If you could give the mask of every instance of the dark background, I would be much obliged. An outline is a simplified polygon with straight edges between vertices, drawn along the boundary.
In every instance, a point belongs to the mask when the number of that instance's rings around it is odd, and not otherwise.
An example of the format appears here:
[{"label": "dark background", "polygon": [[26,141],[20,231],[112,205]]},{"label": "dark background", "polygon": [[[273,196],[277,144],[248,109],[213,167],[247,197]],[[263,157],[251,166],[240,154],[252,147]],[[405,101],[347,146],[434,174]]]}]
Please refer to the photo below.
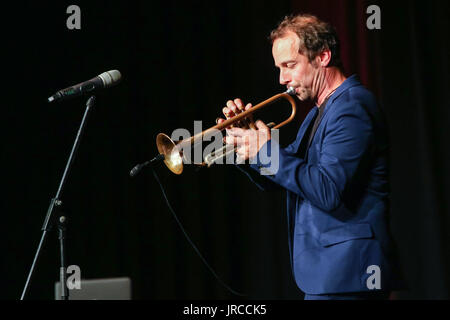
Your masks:
[{"label": "dark background", "polygon": [[[156,155],[155,137],[160,131],[170,135],[175,128],[185,128],[193,132],[193,120],[203,120],[204,129],[211,127],[228,99],[237,97],[256,103],[284,90],[279,84],[267,36],[285,14],[300,12],[313,13],[335,25],[341,38],[346,76],[357,72],[364,84],[376,93],[389,121],[391,144],[392,230],[399,249],[402,267],[410,289],[395,295],[396,299],[448,299],[450,282],[449,189],[450,176],[448,79],[449,73],[449,5],[447,1],[277,1],[163,1],[60,3],[49,5],[27,2],[3,8],[3,92],[2,97],[3,141],[1,152],[2,176],[1,299],[19,299],[41,234],[41,228],[50,200],[55,194],[84,110],[86,97],[50,105],[46,98],[58,90],[93,77],[107,70],[119,69],[123,77],[122,84],[99,93],[62,196],[64,212],[69,218],[67,251],[69,264],[79,265],[84,279],[126,276],[132,278],[134,299],[239,299],[221,286],[207,269],[186,240],[167,208],[158,185],[149,169],[132,179],[127,174],[133,166]],[[302,299],[302,293],[295,285],[289,266],[284,192],[261,193],[244,175],[230,164],[197,171],[187,165],[182,175],[176,176],[160,165],[157,171],[175,211],[194,242],[225,283],[248,296],[244,299]],[[31,299],[53,299],[54,282],[59,278],[59,256],[56,230],[52,230],[45,245],[27,297]],[[301,103],[298,121],[281,131],[282,144],[291,141],[311,105]],[[66,9],[72,3],[81,7],[81,30],[68,30]],[[368,30],[366,9],[372,3],[381,7],[381,30]]]}]

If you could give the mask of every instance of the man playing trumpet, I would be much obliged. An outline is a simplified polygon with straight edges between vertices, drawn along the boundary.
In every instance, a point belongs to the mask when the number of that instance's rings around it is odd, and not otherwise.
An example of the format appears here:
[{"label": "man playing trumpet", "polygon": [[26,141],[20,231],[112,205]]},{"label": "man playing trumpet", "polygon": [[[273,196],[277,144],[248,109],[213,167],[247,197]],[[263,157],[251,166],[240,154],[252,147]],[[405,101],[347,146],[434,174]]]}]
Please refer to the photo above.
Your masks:
[{"label": "man playing trumpet", "polygon": [[[252,160],[250,167],[239,166],[261,189],[282,188],[287,191],[287,205],[290,258],[294,277],[298,286],[305,294],[305,299],[386,299],[391,291],[397,288],[396,262],[388,225],[389,201],[388,165],[389,148],[386,125],[375,98],[359,81],[355,75],[346,78],[342,70],[339,52],[339,40],[333,27],[311,15],[296,15],[285,18],[271,34],[272,52],[275,64],[279,71],[279,82],[288,88],[293,88],[297,97],[302,101],[313,100],[316,105],[305,118],[299,130],[295,141],[286,148],[281,148],[271,137],[271,130],[261,121],[255,121],[256,128],[233,127],[227,129],[226,143],[237,146],[237,156],[243,160]],[[270,165],[260,160],[260,154],[266,154],[269,149],[278,151],[278,171],[271,175],[257,175]],[[228,100],[223,112],[228,119],[250,108],[251,104],[244,105],[241,99]],[[218,124],[226,120],[218,118]]]}]

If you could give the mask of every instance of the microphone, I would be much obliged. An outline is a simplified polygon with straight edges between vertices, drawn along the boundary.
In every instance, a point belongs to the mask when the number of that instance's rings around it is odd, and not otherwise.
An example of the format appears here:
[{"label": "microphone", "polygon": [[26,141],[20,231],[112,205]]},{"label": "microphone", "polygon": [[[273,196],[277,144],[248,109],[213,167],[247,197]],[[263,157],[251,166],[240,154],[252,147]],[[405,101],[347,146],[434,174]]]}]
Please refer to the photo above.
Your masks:
[{"label": "microphone", "polygon": [[145,162],[141,164],[136,165],[130,172],[130,176],[133,177],[143,168],[149,164],[154,162],[158,162],[165,159],[165,157],[163,154],[159,154],[159,155],[155,157],[151,160]]},{"label": "microphone", "polygon": [[63,100],[78,96],[83,95],[98,89],[110,87],[120,82],[121,78],[121,73],[117,70],[110,70],[99,75],[89,80],[61,90],[56,93],[48,98],[48,102],[51,102],[59,100]]}]

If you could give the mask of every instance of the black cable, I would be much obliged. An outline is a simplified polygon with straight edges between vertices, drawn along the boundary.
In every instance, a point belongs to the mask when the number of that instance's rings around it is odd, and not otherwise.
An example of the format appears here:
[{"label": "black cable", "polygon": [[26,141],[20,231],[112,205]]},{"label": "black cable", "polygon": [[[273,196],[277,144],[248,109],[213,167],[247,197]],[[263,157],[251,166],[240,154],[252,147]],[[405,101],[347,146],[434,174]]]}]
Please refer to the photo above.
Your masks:
[{"label": "black cable", "polygon": [[164,189],[153,167],[151,169],[155,178],[157,181],[160,187],[167,204],[174,218],[188,241],[206,266],[214,276],[222,285],[223,286],[233,294],[239,296],[247,296],[246,294],[240,293],[232,289],[221,280],[216,273],[210,266],[201,254],[189,237],[186,232],[175,213],[170,204],[167,197]]}]

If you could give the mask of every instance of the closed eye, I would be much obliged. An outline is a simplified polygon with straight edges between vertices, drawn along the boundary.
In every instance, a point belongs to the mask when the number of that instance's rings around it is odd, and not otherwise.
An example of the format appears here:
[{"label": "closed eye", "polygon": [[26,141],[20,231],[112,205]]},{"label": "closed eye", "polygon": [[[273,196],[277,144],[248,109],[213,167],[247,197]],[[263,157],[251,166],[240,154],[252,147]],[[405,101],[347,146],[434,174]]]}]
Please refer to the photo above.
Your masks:
[{"label": "closed eye", "polygon": [[288,68],[290,69],[296,66],[297,62],[296,60],[290,60],[282,62],[279,64],[275,64],[275,68],[276,67],[279,69]]},{"label": "closed eye", "polygon": [[294,62],[290,62],[292,63],[287,63],[286,66],[287,68],[292,69],[294,66],[295,68],[296,63]]}]

